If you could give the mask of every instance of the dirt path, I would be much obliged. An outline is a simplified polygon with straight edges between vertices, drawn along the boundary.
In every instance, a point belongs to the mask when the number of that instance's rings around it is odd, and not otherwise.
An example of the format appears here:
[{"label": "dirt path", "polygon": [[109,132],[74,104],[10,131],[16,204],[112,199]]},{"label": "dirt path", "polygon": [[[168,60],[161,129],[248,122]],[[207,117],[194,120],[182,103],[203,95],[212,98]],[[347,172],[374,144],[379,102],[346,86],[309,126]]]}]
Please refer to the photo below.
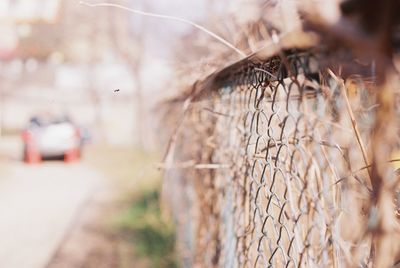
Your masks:
[{"label": "dirt path", "polygon": [[7,165],[7,169],[0,175],[0,267],[35,268],[45,267],[54,254],[74,220],[90,198],[103,183],[102,175],[82,163],[70,164],[65,164],[61,162],[48,162],[34,166],[28,166],[14,160]]},{"label": "dirt path", "polygon": [[86,204],[79,215],[75,218],[66,235],[48,264],[47,268],[69,268],[73,267],[98,268],[123,267],[132,267],[124,265],[124,262],[132,260],[130,252],[128,256],[130,260],[126,260],[120,256],[121,251],[129,247],[112,230],[110,224],[110,219],[115,219],[115,213],[118,209],[115,196],[106,185],[94,194]]}]

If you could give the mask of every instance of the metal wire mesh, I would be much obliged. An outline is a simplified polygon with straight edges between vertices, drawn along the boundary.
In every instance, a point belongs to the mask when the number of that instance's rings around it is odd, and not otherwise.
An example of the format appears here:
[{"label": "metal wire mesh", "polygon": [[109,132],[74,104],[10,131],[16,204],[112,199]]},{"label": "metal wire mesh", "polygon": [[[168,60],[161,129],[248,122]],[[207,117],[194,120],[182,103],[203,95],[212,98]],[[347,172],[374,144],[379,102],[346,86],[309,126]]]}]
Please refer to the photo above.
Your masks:
[{"label": "metal wire mesh", "polygon": [[[370,266],[372,262],[372,241],[368,233],[374,222],[374,212],[366,211],[371,193],[368,172],[349,112],[346,108],[346,99],[350,100],[350,108],[357,123],[357,130],[361,138],[368,141],[372,128],[375,111],[374,96],[366,80],[355,76],[346,87],[336,77],[320,64],[322,55],[311,50],[287,50],[265,60],[251,60],[241,63],[239,67],[228,71],[223,77],[214,79],[213,84],[193,99],[177,134],[175,153],[175,168],[168,171],[165,190],[175,201],[172,206],[178,222],[178,239],[185,267],[310,267]],[[394,167],[389,176],[394,176]]]}]

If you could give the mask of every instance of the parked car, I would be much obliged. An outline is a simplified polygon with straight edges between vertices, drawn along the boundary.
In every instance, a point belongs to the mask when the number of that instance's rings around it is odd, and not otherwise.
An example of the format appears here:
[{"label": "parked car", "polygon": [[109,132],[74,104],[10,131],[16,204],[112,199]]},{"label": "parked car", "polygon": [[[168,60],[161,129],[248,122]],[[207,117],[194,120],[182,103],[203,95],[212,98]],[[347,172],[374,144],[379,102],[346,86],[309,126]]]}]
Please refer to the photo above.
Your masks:
[{"label": "parked car", "polygon": [[81,154],[82,144],[80,129],[71,122],[66,116],[55,118],[43,118],[35,116],[31,118],[28,127],[23,132],[22,137],[24,145],[23,158],[25,162],[30,163],[40,162],[44,158],[54,158],[58,157],[62,158],[67,162],[75,161],[79,159]]}]

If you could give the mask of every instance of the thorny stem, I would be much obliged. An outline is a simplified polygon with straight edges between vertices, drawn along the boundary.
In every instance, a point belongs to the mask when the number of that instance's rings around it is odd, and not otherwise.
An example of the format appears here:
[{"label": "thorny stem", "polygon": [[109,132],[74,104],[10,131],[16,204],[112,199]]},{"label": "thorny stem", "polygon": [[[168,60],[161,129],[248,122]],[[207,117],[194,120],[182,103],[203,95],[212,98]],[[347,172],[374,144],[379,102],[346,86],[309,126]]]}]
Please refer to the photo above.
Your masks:
[{"label": "thorny stem", "polygon": [[80,1],[79,3],[90,7],[110,7],[117,8],[128,11],[132,13],[145,16],[176,21],[185,23],[190,25],[204,32],[225,45],[233,50],[243,57],[247,56],[245,53],[237,48],[232,44],[220,36],[200,25],[189,20],[183,18],[167,15],[159,14],[148,12],[146,12],[126,7],[122,5],[111,3],[102,3],[92,4],[84,1]]}]

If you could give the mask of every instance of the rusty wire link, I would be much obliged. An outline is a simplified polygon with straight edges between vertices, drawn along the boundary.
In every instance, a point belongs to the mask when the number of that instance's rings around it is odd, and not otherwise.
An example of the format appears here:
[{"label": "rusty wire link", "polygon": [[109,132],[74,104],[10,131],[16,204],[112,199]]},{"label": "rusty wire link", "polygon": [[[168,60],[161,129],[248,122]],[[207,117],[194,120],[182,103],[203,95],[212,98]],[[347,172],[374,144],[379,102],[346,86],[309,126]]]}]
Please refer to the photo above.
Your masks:
[{"label": "rusty wire link", "polygon": [[[173,210],[178,220],[178,240],[181,249],[187,249],[183,257],[185,267],[334,267],[371,265],[371,239],[366,235],[369,216],[365,209],[370,195],[368,173],[363,167],[362,157],[348,117],[338,81],[319,65],[321,55],[311,50],[287,50],[265,60],[248,60],[231,70],[225,70],[224,75],[213,79],[213,84],[218,86],[210,89],[206,88],[192,102],[177,138],[176,162],[192,160],[196,163],[213,164],[213,169],[186,169],[167,172],[168,182],[166,193],[174,196]],[[359,131],[364,138],[371,134],[371,110],[359,109],[354,112],[360,126]],[[351,104],[357,104],[361,98],[370,98],[369,102],[373,103],[373,97],[361,83],[357,92],[350,92]]]}]

